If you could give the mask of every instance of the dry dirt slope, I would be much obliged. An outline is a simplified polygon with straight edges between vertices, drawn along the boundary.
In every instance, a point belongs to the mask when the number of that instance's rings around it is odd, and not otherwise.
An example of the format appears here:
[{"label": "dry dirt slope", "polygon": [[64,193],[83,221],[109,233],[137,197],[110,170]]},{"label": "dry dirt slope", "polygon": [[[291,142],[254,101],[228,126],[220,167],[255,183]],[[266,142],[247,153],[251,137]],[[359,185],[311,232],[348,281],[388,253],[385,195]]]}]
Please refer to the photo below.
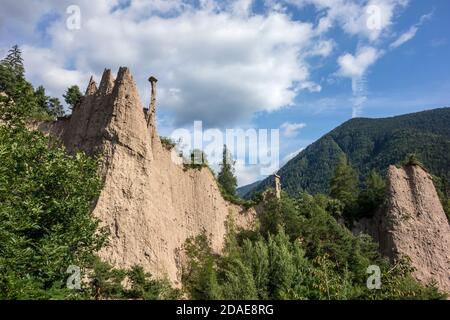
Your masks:
[{"label": "dry dirt slope", "polygon": [[380,210],[376,213],[373,219],[364,219],[358,223],[354,231],[362,231],[370,234],[380,243],[380,250],[382,254],[394,260],[407,255],[411,260],[411,264],[417,270],[413,273],[417,280],[426,285],[432,282],[436,282],[437,286],[444,292],[450,293],[450,226],[439,199],[431,176],[419,166],[407,166],[401,169],[391,165],[388,171],[389,186],[388,191],[388,204],[386,209]]},{"label": "dry dirt slope", "polygon": [[116,80],[109,70],[105,70],[98,89],[95,83],[91,78],[82,103],[74,111],[70,119],[48,124],[42,124],[40,129],[60,137],[69,151],[82,150],[90,154],[99,153],[103,155],[100,171],[104,181],[104,187],[93,212],[96,217],[100,218],[111,233],[109,244],[101,253],[101,257],[118,267],[129,267],[135,264],[141,265],[148,271],[157,276],[167,275],[175,284],[179,284],[181,267],[180,260],[180,249],[186,239],[204,231],[211,236],[213,248],[218,251],[222,248],[225,231],[224,222],[230,213],[239,226],[250,227],[254,220],[254,211],[248,212],[237,206],[226,202],[222,197],[212,173],[207,169],[185,171],[182,165],[172,161],[172,153],[163,147],[154,127],[147,128],[146,121],[136,85],[128,68],[120,68]]}]

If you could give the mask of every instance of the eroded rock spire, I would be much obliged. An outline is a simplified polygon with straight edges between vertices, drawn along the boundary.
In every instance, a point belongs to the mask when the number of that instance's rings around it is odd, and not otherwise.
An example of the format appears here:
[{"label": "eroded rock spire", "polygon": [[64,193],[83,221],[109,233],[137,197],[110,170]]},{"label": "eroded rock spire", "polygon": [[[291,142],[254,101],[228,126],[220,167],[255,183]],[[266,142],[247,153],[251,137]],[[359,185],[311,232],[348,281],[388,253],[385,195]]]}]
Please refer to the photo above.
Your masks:
[{"label": "eroded rock spire", "polygon": [[96,83],[93,79],[93,77],[92,75],[90,79],[85,94],[86,96],[93,95],[97,91],[97,87]]},{"label": "eroded rock spire", "polygon": [[149,108],[149,114],[147,120],[147,127],[154,129],[156,126],[156,118],[155,120],[156,114],[156,84],[158,80],[153,76],[150,76],[148,80],[150,82],[151,86],[151,96]]},{"label": "eroded rock spire", "polygon": [[99,93],[103,95],[111,93],[114,87],[114,79],[113,77],[110,69],[105,69],[99,86]]}]

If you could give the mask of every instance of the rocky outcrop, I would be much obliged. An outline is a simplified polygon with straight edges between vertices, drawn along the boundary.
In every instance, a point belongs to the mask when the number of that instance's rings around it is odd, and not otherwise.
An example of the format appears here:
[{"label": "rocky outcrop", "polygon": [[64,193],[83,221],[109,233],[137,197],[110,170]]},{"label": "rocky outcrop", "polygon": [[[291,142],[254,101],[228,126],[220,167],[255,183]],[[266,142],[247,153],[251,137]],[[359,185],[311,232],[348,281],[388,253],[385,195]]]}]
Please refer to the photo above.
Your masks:
[{"label": "rocky outcrop", "polygon": [[450,294],[450,226],[437,194],[432,178],[426,171],[419,166],[407,166],[401,169],[391,165],[388,171],[388,178],[389,186],[387,207],[378,211],[372,219],[366,219],[359,222],[353,231],[369,233],[379,242],[381,253],[393,260],[406,256],[411,260],[411,264],[415,269],[414,275],[417,280],[425,285],[435,282],[439,289]]},{"label": "rocky outcrop", "polygon": [[110,70],[105,70],[99,86],[91,78],[82,103],[76,107],[69,119],[50,124],[41,125],[41,129],[59,137],[70,152],[81,150],[91,155],[102,154],[100,173],[105,183],[92,215],[99,218],[110,233],[108,246],[100,252],[100,256],[118,267],[128,268],[136,264],[141,265],[148,271],[157,276],[168,276],[173,283],[178,284],[180,279],[181,263],[181,247],[188,237],[197,235],[204,231],[210,236],[213,249],[217,252],[221,251],[225,229],[224,223],[230,214],[238,226],[250,228],[254,220],[254,210],[247,211],[240,207],[227,202],[222,198],[213,174],[208,169],[196,170],[185,170],[178,158],[162,146],[154,125],[148,127],[137,89],[130,71],[121,67],[115,80]]}]

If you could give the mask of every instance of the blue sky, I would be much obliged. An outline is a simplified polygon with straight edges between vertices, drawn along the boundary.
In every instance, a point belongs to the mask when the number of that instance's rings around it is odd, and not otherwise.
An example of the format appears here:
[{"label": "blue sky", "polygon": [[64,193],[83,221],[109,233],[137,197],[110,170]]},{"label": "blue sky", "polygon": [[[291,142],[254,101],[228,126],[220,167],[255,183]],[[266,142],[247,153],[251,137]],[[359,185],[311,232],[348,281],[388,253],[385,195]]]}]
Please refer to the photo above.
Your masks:
[{"label": "blue sky", "polygon": [[[43,84],[49,93],[60,97],[69,84],[77,84],[84,88],[91,74],[98,80],[105,67],[115,70],[122,65],[129,66],[134,74],[144,104],[148,104],[148,74],[155,74],[159,79],[158,124],[162,133],[168,136],[175,128],[191,126],[194,120],[203,120],[204,127],[233,128],[280,128],[280,159],[285,160],[335,127],[354,116],[369,117],[386,117],[450,105],[450,2],[446,0],[289,0],[283,1],[263,0],[209,1],[158,0],[50,1],[4,0],[0,14],[0,53],[3,57],[9,48],[17,42],[23,50],[28,79],[35,85]],[[239,184],[245,184],[261,177],[257,168],[240,168],[238,172]],[[71,16],[66,9],[71,5],[77,5],[81,13],[79,29],[69,29],[66,22]]]}]

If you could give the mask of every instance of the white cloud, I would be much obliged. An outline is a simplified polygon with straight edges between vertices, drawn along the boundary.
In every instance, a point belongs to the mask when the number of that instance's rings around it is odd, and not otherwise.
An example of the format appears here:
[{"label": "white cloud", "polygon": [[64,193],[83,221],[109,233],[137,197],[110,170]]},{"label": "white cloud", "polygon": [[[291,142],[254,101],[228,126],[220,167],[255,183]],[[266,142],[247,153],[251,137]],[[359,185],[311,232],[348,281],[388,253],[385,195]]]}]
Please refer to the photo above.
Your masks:
[{"label": "white cloud", "polygon": [[289,0],[288,2],[296,4],[301,7],[308,5],[313,5],[319,10],[325,13],[318,23],[317,31],[321,33],[330,30],[333,26],[338,25],[347,33],[351,35],[355,35],[370,41],[376,41],[391,27],[396,11],[406,7],[409,2],[408,0],[366,0],[362,1],[350,0]]},{"label": "white cloud", "polygon": [[416,24],[410,27],[409,30],[400,35],[394,42],[390,44],[390,49],[395,49],[401,46],[415,37],[418,31],[420,26],[427,21],[431,19],[434,13],[434,11],[433,11],[429,13],[421,16],[420,21]]},{"label": "white cloud", "polygon": [[348,53],[343,55],[338,58],[338,64],[340,68],[338,72],[340,76],[352,78],[362,77],[366,72],[368,68],[378,60],[382,53],[374,47],[362,47],[357,50],[355,55]]},{"label": "white cloud", "polygon": [[[126,6],[119,0],[104,0],[100,1],[80,0],[75,3],[81,7],[81,30],[68,30],[65,23],[67,6],[74,3],[70,0],[55,1],[41,0],[38,4],[23,0],[3,0],[0,15],[1,45],[19,39],[23,40],[27,73],[34,84],[43,84],[52,95],[61,95],[70,81],[85,87],[91,73],[98,77],[105,67],[115,70],[123,64],[130,67],[140,88],[141,97],[147,105],[149,93],[147,80],[149,73],[159,78],[158,108],[172,116],[172,126],[183,126],[195,120],[203,120],[205,126],[230,126],[249,121],[256,112],[271,112],[293,104],[300,91],[321,92],[322,86],[314,80],[310,58],[317,57],[325,59],[340,47],[326,34],[331,28],[339,27],[348,34],[357,37],[360,49],[354,54],[346,53],[339,58],[339,76],[353,78],[364,76],[369,67],[380,57],[379,41],[388,36],[397,12],[409,3],[405,0],[304,0],[266,1],[267,10],[261,14],[252,13],[252,0],[234,0],[226,1],[200,0],[199,7],[186,0],[133,0]],[[318,24],[295,20],[287,10],[286,3],[294,3],[299,6],[312,5],[317,9]],[[47,23],[46,34],[49,41],[42,45],[37,27],[48,13],[59,15],[59,19]],[[373,15],[368,8],[379,8],[376,29],[368,22]]]},{"label": "white cloud", "polygon": [[[117,1],[93,1],[82,0],[78,2],[82,17],[80,30],[67,30],[64,19],[55,22],[46,29],[52,41],[50,46],[45,49],[31,45],[26,45],[26,64],[32,82],[45,85],[53,95],[61,95],[63,88],[70,80],[85,87],[91,73],[99,75],[105,67],[115,70],[122,65],[129,66],[140,87],[141,96],[148,102],[148,84],[146,80],[151,73],[157,76],[159,89],[158,107],[173,114],[174,126],[181,126],[196,120],[203,120],[205,126],[229,126],[248,121],[255,112],[265,111],[270,112],[292,104],[300,90],[318,92],[322,88],[311,79],[307,58],[314,56],[324,56],[330,53],[331,45],[328,41],[319,42],[311,24],[292,20],[288,14],[272,12],[262,15],[250,14],[250,1],[222,2],[202,1],[203,8],[195,8],[181,1],[149,1],[135,0],[127,7],[111,10],[117,7]],[[29,13],[32,17],[42,15],[49,10],[57,11],[65,19],[66,0],[52,6],[44,0],[41,8]]]},{"label": "white cloud", "polygon": [[408,31],[402,34],[392,43],[391,43],[390,47],[395,49],[396,48],[400,47],[400,46],[414,38],[418,30],[418,27],[416,26],[412,26]]},{"label": "white cloud", "polygon": [[298,133],[299,130],[307,126],[306,125],[305,123],[292,123],[286,122],[282,124],[281,127],[283,130],[283,135],[288,138],[290,138],[295,137]]},{"label": "white cloud", "polygon": [[235,165],[235,172],[238,179],[238,186],[244,186],[252,183],[266,177],[261,175],[261,166],[257,165]]},{"label": "white cloud", "polygon": [[361,115],[363,107],[367,100],[367,93],[366,74],[370,66],[374,64],[384,53],[373,47],[359,47],[355,55],[353,55],[348,53],[343,55],[338,58],[339,69],[337,73],[339,76],[351,78],[352,82],[352,102],[353,106],[352,111],[352,117],[357,117]]},{"label": "white cloud", "polygon": [[308,54],[314,56],[328,57],[333,51],[335,44],[333,40],[323,40],[315,43],[311,49]]},{"label": "white cloud", "polygon": [[23,46],[22,48],[27,78],[33,78],[36,85],[44,84],[46,88],[49,88],[49,94],[58,94],[63,92],[70,86],[74,84],[85,86],[86,79],[89,77],[89,73],[84,73],[77,70],[69,70],[60,66],[64,63],[61,57],[55,56],[55,53],[48,49],[42,48],[37,48],[29,46]]}]

